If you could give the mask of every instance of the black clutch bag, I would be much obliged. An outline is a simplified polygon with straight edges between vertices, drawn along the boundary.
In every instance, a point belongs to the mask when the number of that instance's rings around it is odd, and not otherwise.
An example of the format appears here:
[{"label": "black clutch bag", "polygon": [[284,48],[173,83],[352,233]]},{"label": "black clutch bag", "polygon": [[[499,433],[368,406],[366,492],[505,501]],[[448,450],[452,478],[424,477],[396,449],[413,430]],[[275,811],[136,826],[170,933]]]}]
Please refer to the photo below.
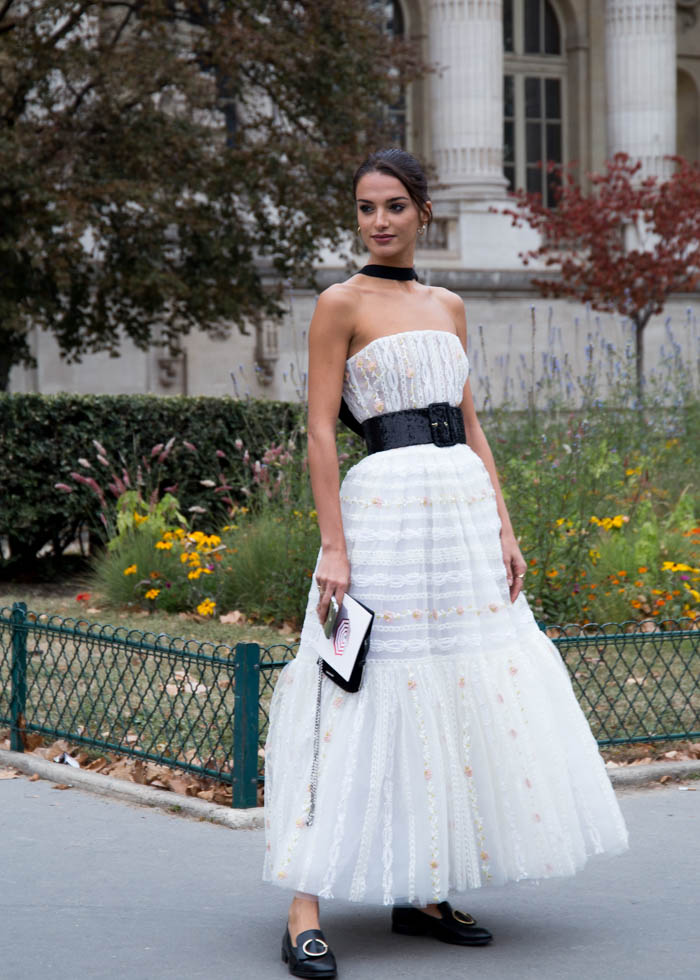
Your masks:
[{"label": "black clutch bag", "polygon": [[320,667],[323,673],[344,690],[350,692],[358,691],[361,684],[363,669],[369,648],[369,639],[374,616],[374,612],[347,593],[338,611],[331,631],[320,651]]}]

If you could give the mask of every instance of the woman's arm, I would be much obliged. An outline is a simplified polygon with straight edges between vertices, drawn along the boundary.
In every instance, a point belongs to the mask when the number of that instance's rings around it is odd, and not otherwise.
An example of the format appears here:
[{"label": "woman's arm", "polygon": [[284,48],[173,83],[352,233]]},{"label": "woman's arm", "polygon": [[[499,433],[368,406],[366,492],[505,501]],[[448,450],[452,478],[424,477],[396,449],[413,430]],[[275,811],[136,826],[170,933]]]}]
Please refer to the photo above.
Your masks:
[{"label": "woman's arm", "polygon": [[342,523],[339,493],[339,470],[336,443],[336,421],[341,398],[346,358],[353,330],[352,317],[353,303],[348,287],[336,284],[320,295],[309,329],[308,410],[308,453],[310,477],[320,530],[322,553],[316,576],[319,592],[318,614],[321,623],[325,623],[331,596],[341,603],[350,581],[350,569]]},{"label": "woman's arm", "polygon": [[[515,601],[523,585],[523,577],[527,567],[519,548],[501,489],[493,456],[486,437],[477,418],[469,381],[467,380],[464,389],[461,407],[468,445],[482,460],[488,472],[495,491],[498,512],[501,522],[501,543],[511,601]],[[466,319],[464,305],[460,297],[452,293],[447,293],[449,307],[453,314],[458,335],[466,352]]]}]

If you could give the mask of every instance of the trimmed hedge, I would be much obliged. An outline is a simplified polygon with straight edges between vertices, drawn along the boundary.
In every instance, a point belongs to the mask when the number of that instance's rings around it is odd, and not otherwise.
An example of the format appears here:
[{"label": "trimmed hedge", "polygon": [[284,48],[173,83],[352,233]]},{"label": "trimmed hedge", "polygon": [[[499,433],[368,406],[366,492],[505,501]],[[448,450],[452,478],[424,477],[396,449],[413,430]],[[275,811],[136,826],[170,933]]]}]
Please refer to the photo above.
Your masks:
[{"label": "trimmed hedge", "polygon": [[[50,542],[59,555],[83,524],[92,535],[103,537],[98,498],[84,486],[72,494],[54,488],[58,481],[78,487],[69,475],[74,470],[89,476],[91,472],[78,464],[79,457],[86,457],[94,466],[101,485],[106,486],[109,471],[97,465],[94,438],[106,448],[110,461],[124,460],[132,476],[142,455],[150,461],[151,448],[175,436],[177,440],[160,473],[160,489],[177,483],[177,495],[184,513],[193,505],[207,507],[207,513],[194,517],[192,524],[203,529],[216,527],[217,497],[199,481],[216,478],[218,467],[217,449],[227,455],[222,461],[236,497],[250,478],[234,441],[240,438],[255,460],[271,443],[284,441],[304,420],[304,408],[298,404],[217,397],[139,395],[19,394],[1,393],[0,398],[0,534],[8,537],[13,563],[31,564],[42,547]],[[183,439],[197,446],[197,454],[183,447]]]}]

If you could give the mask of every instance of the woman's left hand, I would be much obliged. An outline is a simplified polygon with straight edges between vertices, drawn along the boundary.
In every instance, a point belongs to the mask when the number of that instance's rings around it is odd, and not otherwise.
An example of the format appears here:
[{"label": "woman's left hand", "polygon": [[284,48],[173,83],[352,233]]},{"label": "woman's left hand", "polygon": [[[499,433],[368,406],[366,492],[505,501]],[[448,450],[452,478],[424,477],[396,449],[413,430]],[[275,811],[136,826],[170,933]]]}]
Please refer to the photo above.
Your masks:
[{"label": "woman's left hand", "polygon": [[520,551],[517,541],[513,532],[502,532],[501,537],[501,542],[504,565],[506,570],[506,576],[510,592],[511,603],[515,601],[523,586],[524,576],[527,569],[526,563]]}]

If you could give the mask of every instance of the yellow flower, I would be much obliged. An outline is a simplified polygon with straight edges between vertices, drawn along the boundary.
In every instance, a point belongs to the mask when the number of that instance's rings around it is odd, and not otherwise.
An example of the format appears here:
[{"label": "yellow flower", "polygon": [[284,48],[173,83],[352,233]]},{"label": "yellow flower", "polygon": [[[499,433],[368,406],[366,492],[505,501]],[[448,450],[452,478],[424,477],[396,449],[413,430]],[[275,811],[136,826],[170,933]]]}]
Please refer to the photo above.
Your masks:
[{"label": "yellow flower", "polygon": [[173,544],[172,540],[162,540],[164,541],[159,541],[155,543],[155,548],[159,550],[169,550],[172,548]]},{"label": "yellow flower", "polygon": [[142,515],[135,511],[134,512],[134,523],[137,527],[148,520],[148,515]]},{"label": "yellow flower", "polygon": [[560,526],[565,522],[565,518],[560,518],[556,520],[556,526]]},{"label": "yellow flower", "polygon": [[186,552],[182,552],[180,556],[180,559],[181,563],[185,563],[189,560],[189,556]]},{"label": "yellow flower", "polygon": [[203,571],[201,567],[197,567],[188,573],[188,579],[193,580],[199,578]]},{"label": "yellow flower", "polygon": [[150,588],[145,594],[145,598],[153,600],[158,596],[161,590],[160,589]]},{"label": "yellow flower", "polygon": [[123,574],[126,575],[136,574],[137,570],[137,564],[133,564],[124,569]]},{"label": "yellow flower", "polygon": [[200,615],[204,616],[211,615],[214,611],[216,604],[213,600],[207,598],[200,603],[197,607],[197,611]]},{"label": "yellow flower", "polygon": [[171,531],[165,531],[162,536],[163,541],[171,541],[173,537],[173,532]]},{"label": "yellow flower", "polygon": [[551,578],[555,577],[558,575],[558,571],[556,569],[553,569],[546,571],[546,575]]}]

